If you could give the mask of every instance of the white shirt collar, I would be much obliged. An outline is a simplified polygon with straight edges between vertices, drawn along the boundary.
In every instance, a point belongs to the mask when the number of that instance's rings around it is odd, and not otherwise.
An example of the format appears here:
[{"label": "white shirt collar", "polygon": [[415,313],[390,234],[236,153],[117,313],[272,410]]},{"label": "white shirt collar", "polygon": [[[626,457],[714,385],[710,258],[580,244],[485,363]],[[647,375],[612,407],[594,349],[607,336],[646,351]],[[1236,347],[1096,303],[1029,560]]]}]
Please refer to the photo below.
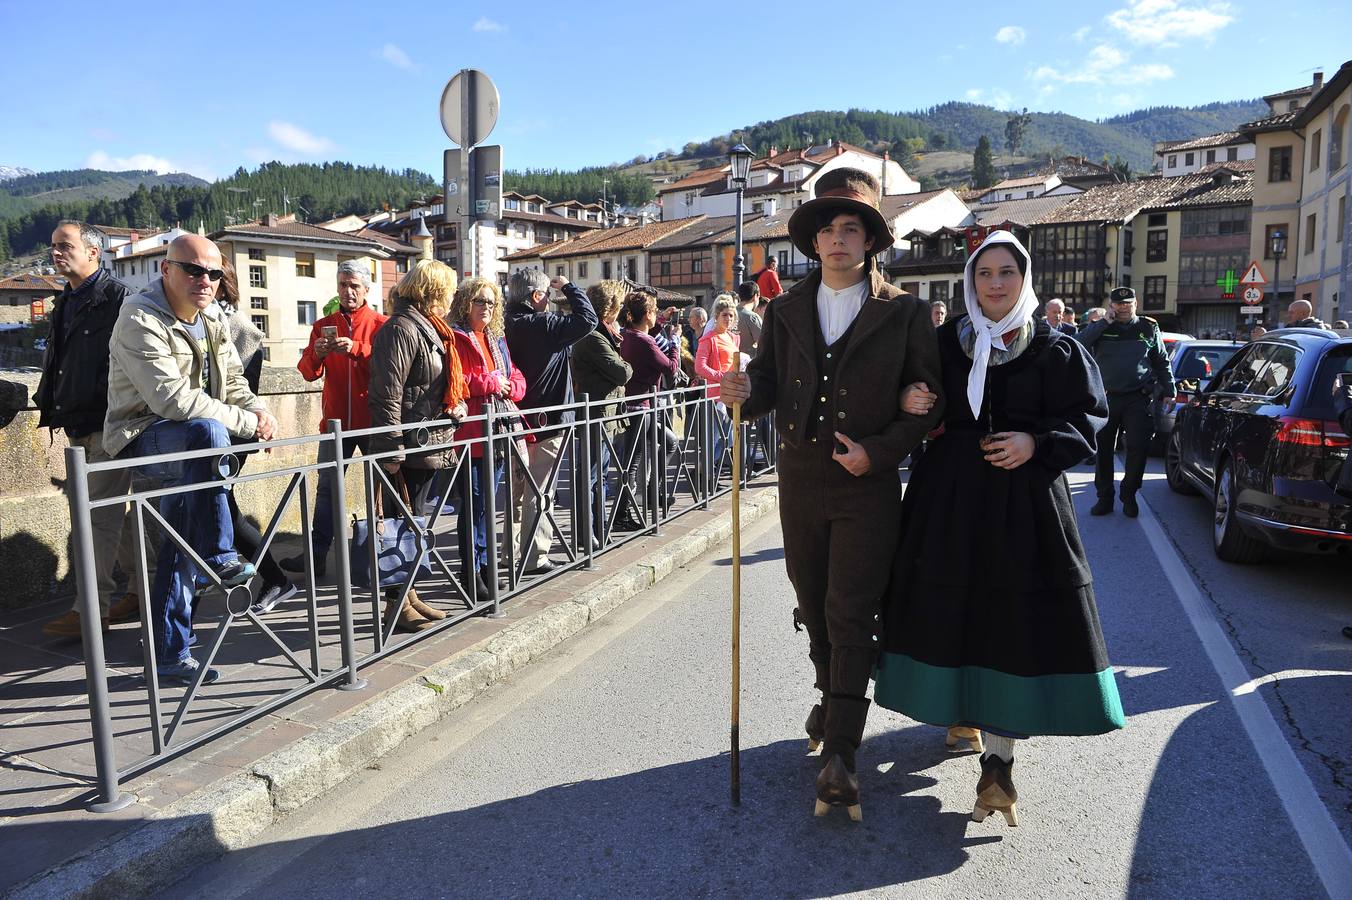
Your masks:
[{"label": "white shirt collar", "polygon": [[833,344],[841,337],[854,321],[867,298],[870,282],[866,278],[856,284],[838,291],[827,286],[824,281],[819,286],[817,293],[817,310],[821,329],[827,344]]}]

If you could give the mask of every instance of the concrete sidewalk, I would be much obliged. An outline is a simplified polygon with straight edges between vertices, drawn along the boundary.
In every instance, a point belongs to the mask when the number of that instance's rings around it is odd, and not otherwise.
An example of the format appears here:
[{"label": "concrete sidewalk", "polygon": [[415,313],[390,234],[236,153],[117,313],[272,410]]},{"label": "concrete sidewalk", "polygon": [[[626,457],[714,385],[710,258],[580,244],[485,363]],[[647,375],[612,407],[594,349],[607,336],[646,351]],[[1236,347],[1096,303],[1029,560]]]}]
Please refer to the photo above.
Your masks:
[{"label": "concrete sidewalk", "polygon": [[[51,604],[0,618],[0,847],[0,891],[15,898],[143,895],[264,830],[282,813],[295,809],[375,761],[407,738],[705,552],[724,546],[731,533],[730,501],[725,497],[664,526],[661,536],[638,539],[599,558],[597,572],[569,571],[504,605],[505,619],[472,618],[360,669],[370,687],[358,693],[319,688],[257,720],[122,783],[138,802],[117,813],[96,816],[83,808],[92,795],[94,769],[80,644],[46,640],[39,627],[66,604]],[[217,663],[225,676],[196,702],[183,724],[185,734],[199,733],[299,683],[299,675],[255,627],[231,632]],[[144,757],[150,750],[148,710],[140,668],[139,629],[135,624],[115,627],[105,640],[119,765]],[[778,509],[774,481],[764,478],[743,494],[742,519],[747,524]],[[268,625],[297,651],[309,633],[302,602],[289,611],[280,608]],[[327,669],[337,664],[333,623],[320,617],[321,661]],[[354,614],[369,621],[368,606],[354,596]],[[205,646],[212,642],[211,624],[198,629]],[[181,691],[161,699],[168,714]]]}]

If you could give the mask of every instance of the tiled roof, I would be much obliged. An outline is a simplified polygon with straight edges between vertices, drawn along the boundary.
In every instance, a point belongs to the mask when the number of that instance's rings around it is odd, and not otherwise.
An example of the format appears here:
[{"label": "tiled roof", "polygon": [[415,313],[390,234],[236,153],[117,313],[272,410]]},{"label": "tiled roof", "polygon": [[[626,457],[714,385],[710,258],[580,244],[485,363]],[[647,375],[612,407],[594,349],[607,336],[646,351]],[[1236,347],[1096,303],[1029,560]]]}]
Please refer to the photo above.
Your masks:
[{"label": "tiled roof", "polygon": [[[736,215],[707,218],[697,226],[682,229],[657,240],[648,246],[649,251],[668,250],[686,247],[710,245],[720,242],[720,237],[735,229]],[[744,240],[746,225],[762,217],[757,216],[753,219],[744,219]]]},{"label": "tiled roof", "polygon": [[1000,182],[987,189],[987,193],[1005,189],[1038,185],[1044,185],[1053,175],[1033,175],[1023,177],[1007,179]]},{"label": "tiled roof", "polygon": [[1198,174],[1210,174],[1224,169],[1241,174],[1256,172],[1256,160],[1245,160],[1224,161],[1207,164],[1198,170]]},{"label": "tiled roof", "polygon": [[1264,100],[1280,99],[1300,96],[1313,93],[1313,84],[1308,84],[1301,87],[1263,96]]},{"label": "tiled roof", "polygon": [[354,237],[359,237],[379,244],[387,249],[399,254],[420,254],[419,248],[402,242],[371,228],[367,227],[352,233]]},{"label": "tiled roof", "polygon": [[1022,199],[1017,199],[989,204],[969,204],[969,208],[976,220],[976,224],[984,226],[997,225],[1007,222],[1026,226],[1069,202],[1081,194],[1066,194]]},{"label": "tiled roof", "polygon": [[1150,178],[1125,183],[1101,185],[1092,188],[1081,194],[1071,196],[1069,201],[1043,214],[1028,224],[1037,225],[1089,222],[1121,221],[1132,216],[1141,209],[1154,203],[1160,197],[1167,196],[1172,189],[1164,182],[1185,182],[1191,175],[1172,179]]},{"label": "tiled roof", "polygon": [[1228,132],[1215,134],[1176,143],[1168,142],[1167,146],[1163,146],[1159,152],[1166,152],[1170,153],[1243,143],[1251,143],[1252,139],[1248,136],[1237,131]]},{"label": "tiled roof", "polygon": [[880,198],[880,211],[889,220],[911,209],[943,194],[950,191],[946,188],[933,191],[903,194],[887,195]]},{"label": "tiled roof", "polygon": [[1280,130],[1291,127],[1295,119],[1299,115],[1299,111],[1289,111],[1240,125],[1240,130],[1246,133],[1252,133],[1276,130]]},{"label": "tiled roof", "polygon": [[1166,179],[1175,188],[1143,208],[1157,210],[1253,202],[1253,179],[1247,176],[1232,177],[1227,179],[1214,172],[1205,174],[1197,173],[1188,176]]},{"label": "tiled roof", "polygon": [[960,200],[969,204],[977,201],[984,195],[989,192],[990,188],[969,188],[969,189],[954,190]]},{"label": "tiled roof", "polygon": [[59,292],[65,288],[65,280],[52,276],[28,273],[21,273],[0,280],[0,290],[31,291],[36,290],[40,291],[47,290]]},{"label": "tiled roof", "polygon": [[[761,217],[746,223],[743,230],[744,243],[787,239],[789,235],[787,225],[789,219],[793,212],[792,208],[778,211],[774,215]],[[721,244],[729,244],[735,242],[735,233],[726,231],[717,242]]]},{"label": "tiled roof", "polygon": [[1048,176],[1055,174],[1064,178],[1102,176],[1113,176],[1112,170],[1108,167],[1090,161],[1085,157],[1066,156],[1060,159],[1053,159],[1038,170],[1037,174]]},{"label": "tiled roof", "polygon": [[150,233],[154,229],[136,228],[130,228],[100,225],[93,225],[93,227],[109,236],[124,237],[129,237],[133,235],[141,236]]},{"label": "tiled roof", "polygon": [[686,190],[706,186],[713,182],[726,179],[728,167],[724,167],[699,170],[691,173],[676,181],[661,187],[659,193],[665,193],[678,190]]},{"label": "tiled roof", "polygon": [[567,241],[561,241],[516,252],[503,258],[507,261],[518,261],[535,258],[548,259],[629,250],[645,249],[658,240],[680,230],[704,221],[703,215],[640,225],[595,231]]},{"label": "tiled roof", "polygon": [[349,245],[368,246],[377,242],[373,239],[363,238],[305,223],[292,221],[282,222],[272,225],[256,221],[227,227],[210,235],[213,240],[252,236],[263,237],[284,237],[306,242],[322,242]]},{"label": "tiled roof", "polygon": [[158,255],[166,253],[168,248],[169,244],[165,243],[123,255],[113,257],[114,261],[126,259],[139,258]]},{"label": "tiled roof", "polygon": [[688,306],[695,302],[695,297],[664,288],[643,284],[626,278],[619,281],[628,292],[641,290],[655,294],[660,308],[672,305]]}]

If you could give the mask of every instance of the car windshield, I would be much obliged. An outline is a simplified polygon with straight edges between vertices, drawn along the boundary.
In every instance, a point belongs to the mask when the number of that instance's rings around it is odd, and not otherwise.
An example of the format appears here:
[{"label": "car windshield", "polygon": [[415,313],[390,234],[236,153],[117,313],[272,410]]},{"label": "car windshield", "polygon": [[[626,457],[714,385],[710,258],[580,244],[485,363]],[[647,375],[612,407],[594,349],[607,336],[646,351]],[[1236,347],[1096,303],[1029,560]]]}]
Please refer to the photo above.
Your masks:
[{"label": "car windshield", "polygon": [[1352,343],[1341,343],[1330,346],[1317,369],[1303,414],[1312,418],[1332,420],[1335,416],[1332,400],[1332,390],[1335,377],[1339,374],[1344,374],[1344,382],[1352,378]]},{"label": "car windshield", "polygon": [[1235,353],[1241,345],[1236,344],[1231,346],[1211,347],[1186,346],[1175,359],[1175,367],[1176,377],[1189,380],[1196,379],[1204,383],[1212,377]]}]

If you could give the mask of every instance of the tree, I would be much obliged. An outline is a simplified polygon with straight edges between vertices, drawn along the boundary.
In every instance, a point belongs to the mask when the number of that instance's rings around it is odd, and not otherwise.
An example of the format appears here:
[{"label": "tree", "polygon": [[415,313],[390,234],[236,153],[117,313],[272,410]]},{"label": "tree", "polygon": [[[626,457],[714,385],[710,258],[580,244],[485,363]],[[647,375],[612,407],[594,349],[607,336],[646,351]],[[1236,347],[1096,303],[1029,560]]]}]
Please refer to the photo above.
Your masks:
[{"label": "tree", "polygon": [[947,135],[937,131],[930,134],[929,139],[929,148],[936,150],[943,150],[947,144]]},{"label": "tree", "polygon": [[1130,164],[1119,155],[1115,155],[1110,163],[1105,153],[1103,160],[1103,164],[1110,168],[1119,181],[1124,182],[1130,181],[1132,174]]},{"label": "tree", "polygon": [[1007,120],[1005,128],[1006,146],[1012,155],[1017,155],[1019,147],[1023,144],[1024,134],[1032,119],[1025,107],[1020,114],[1011,115]]},{"label": "tree", "polygon": [[904,139],[894,143],[891,148],[891,157],[905,170],[909,170],[915,165],[916,159],[914,151],[909,141]]},{"label": "tree", "polygon": [[980,138],[973,155],[973,162],[972,185],[977,188],[987,188],[995,184],[997,180],[996,170],[994,165],[991,144],[987,136],[983,134]]}]

